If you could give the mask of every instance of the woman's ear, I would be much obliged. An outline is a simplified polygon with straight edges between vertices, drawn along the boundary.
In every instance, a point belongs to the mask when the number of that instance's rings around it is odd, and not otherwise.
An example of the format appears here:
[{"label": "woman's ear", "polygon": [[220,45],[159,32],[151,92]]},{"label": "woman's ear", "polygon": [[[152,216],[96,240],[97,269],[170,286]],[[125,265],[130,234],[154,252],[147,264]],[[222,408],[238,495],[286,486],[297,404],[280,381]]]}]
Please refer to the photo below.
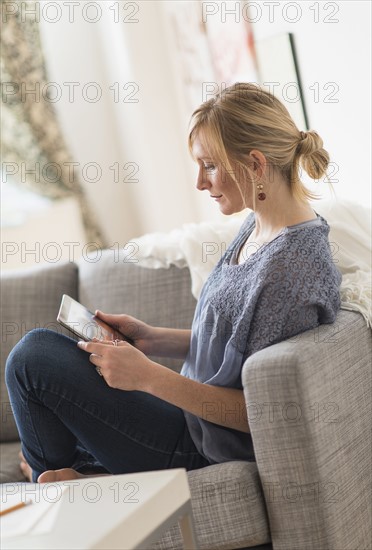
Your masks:
[{"label": "woman's ear", "polygon": [[267,165],[266,157],[258,150],[252,150],[249,154],[249,161],[252,169],[257,178],[261,178],[262,177],[266,170],[266,163]]}]

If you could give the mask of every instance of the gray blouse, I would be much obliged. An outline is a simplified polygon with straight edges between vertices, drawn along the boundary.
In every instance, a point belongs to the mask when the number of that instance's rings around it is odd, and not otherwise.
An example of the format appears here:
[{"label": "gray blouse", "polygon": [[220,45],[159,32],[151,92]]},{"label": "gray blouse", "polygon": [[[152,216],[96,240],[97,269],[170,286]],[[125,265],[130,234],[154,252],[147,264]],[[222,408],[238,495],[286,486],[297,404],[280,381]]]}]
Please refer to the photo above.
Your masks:
[{"label": "gray blouse", "polygon": [[[190,349],[181,371],[182,375],[206,384],[242,389],[241,373],[243,364],[248,357],[257,351],[324,323],[333,323],[341,306],[340,294],[341,274],[333,262],[328,236],[330,229],[326,220],[318,214],[316,219],[286,227],[271,241],[263,245],[242,264],[237,264],[237,257],[242,246],[255,227],[255,215],[252,211],[243,223],[242,227],[212,272],[204,285],[196,307],[192,328]],[[250,434],[224,427],[202,419],[185,411],[185,417],[192,438],[199,452],[212,464],[233,460],[254,460],[252,441]],[[205,403],[205,411],[213,411],[217,404]],[[239,411],[221,411],[221,414],[239,414]]]}]

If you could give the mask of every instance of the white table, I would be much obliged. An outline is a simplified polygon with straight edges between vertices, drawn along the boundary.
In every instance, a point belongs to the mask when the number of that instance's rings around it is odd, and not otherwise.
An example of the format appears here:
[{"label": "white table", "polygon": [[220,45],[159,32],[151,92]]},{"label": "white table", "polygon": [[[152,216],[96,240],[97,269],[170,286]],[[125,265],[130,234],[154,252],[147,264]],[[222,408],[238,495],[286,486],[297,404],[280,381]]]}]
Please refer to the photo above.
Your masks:
[{"label": "white table", "polygon": [[[46,549],[50,550],[59,549],[122,549],[147,548],[159,539],[166,530],[179,521],[185,548],[196,549],[196,540],[194,532],[190,495],[186,470],[182,469],[171,469],[158,471],[121,475],[92,477],[87,479],[45,484],[23,483],[4,484],[0,487],[2,508],[6,508],[12,499],[33,500],[30,505],[1,517],[1,549]],[[10,522],[15,522],[25,532],[10,536]],[[30,520],[35,523],[30,527],[26,527]]]}]

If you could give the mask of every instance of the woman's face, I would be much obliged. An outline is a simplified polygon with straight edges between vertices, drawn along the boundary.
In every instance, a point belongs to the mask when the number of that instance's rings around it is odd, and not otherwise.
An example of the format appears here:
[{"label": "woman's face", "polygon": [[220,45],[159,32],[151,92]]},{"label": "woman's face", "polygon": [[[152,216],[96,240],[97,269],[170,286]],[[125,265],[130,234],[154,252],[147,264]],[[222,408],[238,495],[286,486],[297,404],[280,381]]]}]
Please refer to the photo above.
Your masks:
[{"label": "woman's face", "polygon": [[239,188],[229,172],[222,166],[218,159],[212,159],[209,155],[201,139],[197,135],[194,140],[192,150],[199,167],[197,182],[197,189],[201,190],[205,190],[209,192],[211,199],[215,200],[219,204],[220,210],[223,214],[227,215],[239,212],[246,208],[252,208],[252,183],[248,181],[242,182],[237,178],[243,191],[244,199]]}]

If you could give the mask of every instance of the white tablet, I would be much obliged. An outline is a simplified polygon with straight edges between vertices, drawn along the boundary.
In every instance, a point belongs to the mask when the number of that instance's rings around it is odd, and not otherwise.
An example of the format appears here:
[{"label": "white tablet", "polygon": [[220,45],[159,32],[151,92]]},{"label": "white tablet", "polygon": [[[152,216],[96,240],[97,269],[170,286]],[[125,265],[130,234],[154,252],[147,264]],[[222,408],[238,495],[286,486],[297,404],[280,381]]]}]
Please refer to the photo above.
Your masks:
[{"label": "white tablet", "polygon": [[80,338],[86,341],[90,341],[94,338],[101,340],[109,340],[111,341],[116,339],[129,341],[122,334],[107,324],[97,317],[83,305],[73,299],[64,293],[57,318],[59,323]]}]

